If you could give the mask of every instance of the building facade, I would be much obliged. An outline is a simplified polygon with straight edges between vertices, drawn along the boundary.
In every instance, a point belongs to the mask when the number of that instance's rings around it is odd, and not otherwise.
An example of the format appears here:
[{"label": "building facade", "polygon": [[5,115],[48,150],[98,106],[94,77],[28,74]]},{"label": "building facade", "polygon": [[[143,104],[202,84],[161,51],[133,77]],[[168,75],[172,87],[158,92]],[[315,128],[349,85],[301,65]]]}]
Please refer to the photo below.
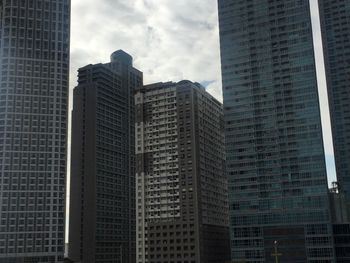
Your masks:
[{"label": "building facade", "polygon": [[343,192],[339,192],[338,185],[337,183],[333,183],[333,186],[330,190],[330,202],[331,212],[333,227],[333,234],[335,251],[336,261],[338,263],[345,263],[350,262],[350,204]]},{"label": "building facade", "polygon": [[68,79],[69,71],[70,0],[41,1],[37,0],[1,0],[0,5],[0,259],[0,263],[45,262],[63,262],[64,244],[66,152],[67,136]]},{"label": "building facade", "polygon": [[336,262],[339,263],[346,263],[350,262],[350,225],[349,221],[346,223],[338,223],[333,225],[334,244],[335,246]]},{"label": "building facade", "polygon": [[349,22],[350,18],[350,0],[318,0],[319,5],[321,25],[326,73],[328,96],[331,120],[337,177],[340,191],[346,194],[347,198],[350,199],[350,92],[350,53],[350,44],[349,40],[350,30]]},{"label": "building facade", "polygon": [[275,262],[275,245],[280,262],[334,262],[334,251],[322,133],[319,105],[309,1],[281,0],[252,0],[242,1],[218,0],[223,88],[227,169],[229,184],[229,196],[231,240],[231,254],[234,262]]},{"label": "building facade", "polygon": [[132,57],[123,51],[119,50],[112,54],[110,63],[91,65],[79,69],[78,85],[74,90],[74,97],[72,119],[71,177],[69,243],[68,257],[75,262],[94,263],[106,262],[127,263],[135,262],[135,174],[134,89],[142,87],[142,72],[132,67]]},{"label": "building facade", "polygon": [[188,81],[183,81],[176,83],[159,83],[148,85],[137,91],[135,96],[136,114],[136,145],[137,225],[137,263],[149,262],[176,263],[184,262],[195,263],[223,263],[230,259],[229,248],[227,181],[224,171],[224,142],[222,105],[204,90],[199,84]]}]

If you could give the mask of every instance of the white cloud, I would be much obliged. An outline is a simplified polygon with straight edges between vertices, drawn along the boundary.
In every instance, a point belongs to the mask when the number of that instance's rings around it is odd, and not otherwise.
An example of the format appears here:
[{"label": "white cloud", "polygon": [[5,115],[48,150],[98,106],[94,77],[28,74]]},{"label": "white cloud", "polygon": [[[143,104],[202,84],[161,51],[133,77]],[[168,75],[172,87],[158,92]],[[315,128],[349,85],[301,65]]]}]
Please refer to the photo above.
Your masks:
[{"label": "white cloud", "polygon": [[95,0],[75,0],[72,4],[72,28],[71,51],[72,55],[71,80],[73,87],[76,82],[76,70],[80,67],[90,63],[107,62],[111,53],[118,49],[123,49],[134,57],[134,66],[144,72],[144,79],[145,83],[161,81],[188,79],[199,82],[217,80],[216,89],[221,89],[220,81],[220,64],[216,1],[154,0],[132,0],[124,1],[100,0],[97,5]]}]

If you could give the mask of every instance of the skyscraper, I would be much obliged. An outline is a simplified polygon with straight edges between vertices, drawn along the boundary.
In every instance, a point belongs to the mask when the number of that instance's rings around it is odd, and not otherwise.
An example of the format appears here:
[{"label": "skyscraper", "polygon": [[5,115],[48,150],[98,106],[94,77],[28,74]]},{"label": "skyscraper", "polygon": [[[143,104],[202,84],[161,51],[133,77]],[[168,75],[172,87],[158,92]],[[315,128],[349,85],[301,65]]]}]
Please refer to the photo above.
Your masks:
[{"label": "skyscraper", "polygon": [[222,105],[208,93],[199,84],[188,81],[183,81],[176,83],[170,82],[147,85],[137,91],[135,96],[136,112],[136,169],[137,193],[137,263],[173,262],[222,263],[230,259],[229,248],[228,214],[227,191],[227,180],[224,170],[224,142]]},{"label": "skyscraper", "polygon": [[275,262],[276,256],[282,262],[334,262],[334,255],[324,154],[314,55],[309,0],[248,0],[244,1],[218,0],[220,33],[225,125],[227,169],[229,181],[229,196],[231,235],[231,252],[233,260],[248,262]]},{"label": "skyscraper", "polygon": [[130,263],[135,262],[135,169],[134,90],[143,86],[142,73],[132,66],[132,56],[120,50],[111,54],[111,63],[91,65],[79,69],[78,85],[74,90],[74,96],[72,120],[71,179],[70,206],[69,246],[68,256],[72,261],[88,263],[111,262]]},{"label": "skyscraper", "polygon": [[340,191],[346,194],[347,198],[350,199],[350,50],[350,41],[349,43],[350,27],[349,23],[350,17],[350,0],[319,0],[321,24],[323,43],[325,64],[327,83],[330,112],[332,128],[337,177],[339,184]]},{"label": "skyscraper", "polygon": [[41,1],[37,0],[1,0],[0,5],[0,262],[62,262],[64,250],[64,224],[66,157],[69,56],[70,0]]}]

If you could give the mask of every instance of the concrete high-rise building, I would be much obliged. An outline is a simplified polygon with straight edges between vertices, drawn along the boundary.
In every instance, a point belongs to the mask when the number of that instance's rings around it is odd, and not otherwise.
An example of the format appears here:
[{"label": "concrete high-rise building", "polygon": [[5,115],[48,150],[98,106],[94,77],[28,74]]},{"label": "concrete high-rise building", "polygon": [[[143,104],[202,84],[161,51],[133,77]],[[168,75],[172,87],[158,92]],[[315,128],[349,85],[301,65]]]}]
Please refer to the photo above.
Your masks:
[{"label": "concrete high-rise building", "polygon": [[0,0],[0,7],[0,259],[0,263],[45,262],[63,262],[64,244],[66,152],[69,60],[70,15],[70,0],[52,0],[48,1],[32,0]]},{"label": "concrete high-rise building", "polygon": [[188,81],[182,81],[177,83],[169,82],[148,85],[137,91],[135,96],[136,126],[136,170],[137,200],[136,204],[137,226],[137,263],[144,263],[169,262],[176,263],[182,262],[195,263],[223,263],[230,259],[228,220],[227,180],[224,170],[224,139],[222,105],[208,93],[199,84]]},{"label": "concrete high-rise building", "polygon": [[224,106],[227,169],[229,184],[229,198],[232,259],[236,262],[275,262],[277,256],[281,262],[334,262],[334,251],[321,123],[315,65],[310,8],[308,0],[250,0],[242,1],[218,0]]},{"label": "concrete high-rise building", "polygon": [[327,84],[333,139],[337,176],[340,191],[346,194],[347,198],[350,199],[350,43],[349,39],[350,33],[350,0],[318,0],[319,5],[323,43]]},{"label": "concrete high-rise building", "polygon": [[78,85],[74,90],[72,121],[70,215],[68,257],[75,262],[94,263],[104,262],[129,263],[135,262],[135,151],[134,90],[142,87],[143,83],[142,72],[132,67],[132,57],[120,50],[112,54],[110,63],[91,65],[79,69]]}]

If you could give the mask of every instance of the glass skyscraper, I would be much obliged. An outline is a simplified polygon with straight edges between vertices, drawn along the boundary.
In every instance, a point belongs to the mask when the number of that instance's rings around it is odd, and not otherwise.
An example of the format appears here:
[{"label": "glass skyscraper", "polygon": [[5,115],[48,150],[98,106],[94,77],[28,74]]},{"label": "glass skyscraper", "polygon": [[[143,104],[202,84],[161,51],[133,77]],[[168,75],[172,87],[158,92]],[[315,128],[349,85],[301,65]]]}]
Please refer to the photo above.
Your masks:
[{"label": "glass skyscraper", "polygon": [[231,233],[231,257],[236,262],[274,262],[277,256],[281,262],[334,262],[334,253],[330,218],[328,193],[316,75],[309,1],[305,0],[218,0],[220,33],[227,162],[227,170],[229,181],[229,198]]},{"label": "glass skyscraper", "polygon": [[319,0],[321,24],[326,72],[328,94],[332,128],[337,177],[340,191],[346,194],[347,198],[350,198],[350,23],[350,0]]},{"label": "glass skyscraper", "polygon": [[70,0],[0,0],[0,7],[0,259],[0,263],[23,262],[62,262],[64,251],[64,224],[66,157],[69,55]]}]

